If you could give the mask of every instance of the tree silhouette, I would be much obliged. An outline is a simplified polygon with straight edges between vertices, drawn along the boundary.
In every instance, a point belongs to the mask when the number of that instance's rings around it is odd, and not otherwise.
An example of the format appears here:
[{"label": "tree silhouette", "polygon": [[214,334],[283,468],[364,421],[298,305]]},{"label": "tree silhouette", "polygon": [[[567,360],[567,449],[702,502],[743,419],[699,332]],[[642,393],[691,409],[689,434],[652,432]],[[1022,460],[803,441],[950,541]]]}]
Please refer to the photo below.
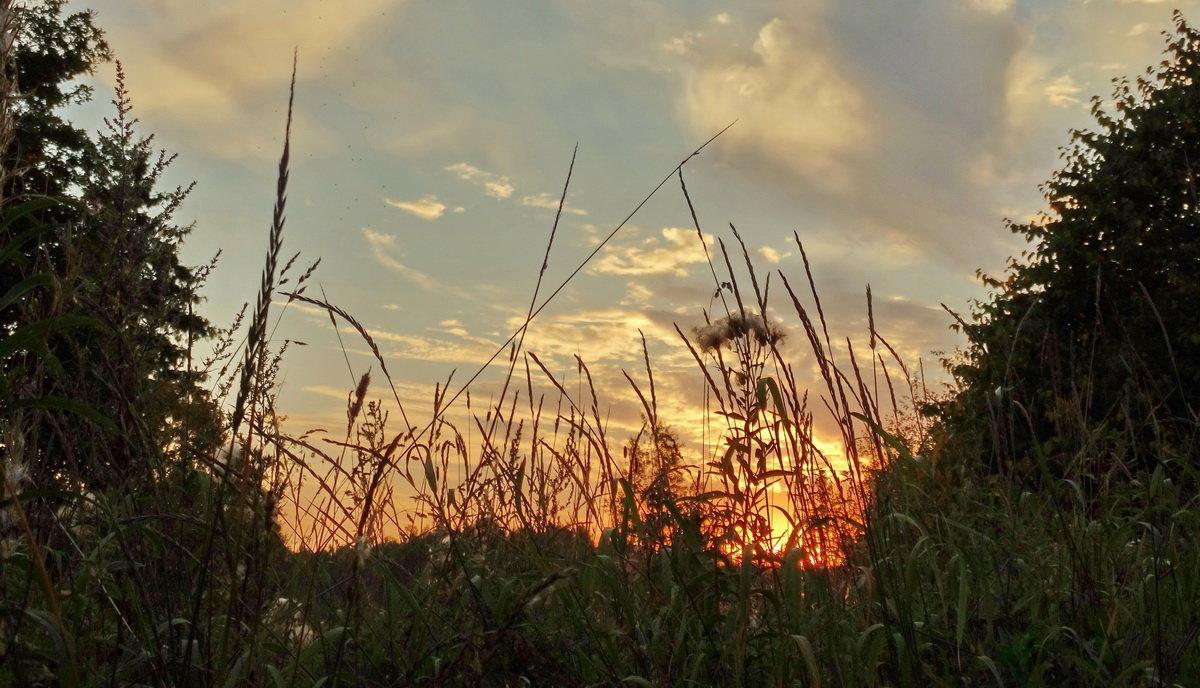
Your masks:
[{"label": "tree silhouette", "polygon": [[195,443],[194,454],[209,454],[217,433],[217,414],[187,364],[189,343],[210,333],[209,322],[193,313],[201,274],[179,261],[179,246],[191,227],[176,226],[171,217],[190,189],[158,190],[159,180],[172,159],[154,150],[151,138],[138,136],[119,64],[114,114],[105,131],[91,136],[64,119],[63,108],[89,100],[90,90],[76,81],[111,56],[90,12],[65,13],[62,0],[51,0],[16,8],[16,30],[5,81],[12,88],[11,137],[4,154],[0,242],[12,259],[0,263],[0,294],[37,276],[42,281],[0,310],[0,328],[9,335],[26,323],[72,321],[76,326],[49,328],[39,345],[43,356],[17,350],[1,360],[6,386],[15,397],[59,400],[33,407],[5,406],[6,446],[21,452],[33,472],[46,483],[66,478],[100,488],[160,474],[167,453]]},{"label": "tree silhouette", "polygon": [[[1112,101],[1091,100],[1095,130],[1072,132],[1072,144],[1062,152],[1066,165],[1042,187],[1050,212],[1035,222],[1008,224],[1033,245],[1011,264],[1004,280],[980,275],[993,292],[988,302],[976,304],[971,322],[960,322],[970,345],[952,369],[963,389],[943,410],[943,427],[954,446],[982,446],[993,467],[1025,466],[1025,458],[1043,459],[1055,472],[1079,466],[1097,473],[1121,468],[1145,468],[1166,457],[1197,459],[1196,416],[1200,392],[1200,232],[1196,176],[1200,163],[1200,35],[1176,12],[1174,34],[1167,39],[1166,60],[1134,81],[1116,80]],[[1106,453],[1121,460],[1093,461]]]}]

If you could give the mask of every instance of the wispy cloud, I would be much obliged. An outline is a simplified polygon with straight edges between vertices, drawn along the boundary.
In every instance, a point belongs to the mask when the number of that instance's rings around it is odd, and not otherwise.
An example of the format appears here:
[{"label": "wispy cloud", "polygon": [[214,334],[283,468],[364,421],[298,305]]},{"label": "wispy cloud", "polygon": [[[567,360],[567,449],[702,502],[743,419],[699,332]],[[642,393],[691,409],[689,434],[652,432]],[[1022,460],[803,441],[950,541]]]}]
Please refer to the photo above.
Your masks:
[{"label": "wispy cloud", "polygon": [[[387,198],[383,199],[385,204],[405,211],[422,219],[431,221],[440,218],[449,207],[441,203],[435,195],[429,195],[413,201],[397,201]],[[450,208],[451,212],[463,212],[465,208],[458,206]]]},{"label": "wispy cloud", "polygon": [[974,8],[985,13],[998,14],[1012,10],[1014,4],[1014,0],[970,0],[970,5]]},{"label": "wispy cloud", "polygon": [[456,319],[448,319],[440,321],[436,327],[429,328],[431,331],[442,332],[458,337],[468,337],[469,331],[464,327],[462,322]]},{"label": "wispy cloud", "polygon": [[1082,89],[1076,85],[1071,75],[1067,74],[1059,77],[1047,84],[1043,91],[1049,103],[1057,107],[1067,107],[1081,101],[1078,97]]},{"label": "wispy cloud", "polygon": [[627,282],[625,294],[620,303],[621,306],[645,307],[649,305],[654,297],[654,293],[650,288],[643,284],[636,282]]},{"label": "wispy cloud", "polygon": [[[464,363],[478,365],[488,360],[500,344],[485,338],[471,336],[464,332],[452,332],[442,329],[448,337],[430,337],[413,334],[398,333],[380,329],[368,328],[369,334],[380,344],[382,352],[386,357],[460,364]],[[346,328],[344,332],[353,333],[352,328]]]},{"label": "wispy cloud", "polygon": [[[445,167],[444,170],[452,173],[460,180],[479,186],[487,196],[502,200],[511,200],[520,206],[557,210],[559,206],[559,197],[546,192],[533,195],[524,195],[517,198],[513,197],[516,187],[509,177],[488,171],[466,162],[460,162]],[[582,216],[587,215],[587,211],[567,204],[563,208],[563,212]]]},{"label": "wispy cloud", "polygon": [[508,177],[489,172],[465,162],[460,162],[446,167],[445,170],[454,173],[458,179],[476,184],[482,187],[486,195],[500,199],[506,199],[512,196],[515,190]]},{"label": "wispy cloud", "polygon": [[696,42],[704,37],[704,34],[699,32],[686,32],[682,35],[668,39],[662,46],[666,52],[682,56],[687,55],[691,52]]},{"label": "wispy cloud", "polygon": [[[544,192],[535,196],[523,196],[518,203],[523,206],[542,208],[553,210],[558,210],[560,198]],[[587,215],[587,211],[582,209],[573,207],[566,203],[563,208],[564,213],[580,215]]]},{"label": "wispy cloud", "polygon": [[404,264],[394,255],[398,250],[395,236],[376,231],[369,227],[363,227],[362,233],[370,248],[372,258],[377,262],[424,289],[431,290],[437,290],[439,285],[430,277]]}]

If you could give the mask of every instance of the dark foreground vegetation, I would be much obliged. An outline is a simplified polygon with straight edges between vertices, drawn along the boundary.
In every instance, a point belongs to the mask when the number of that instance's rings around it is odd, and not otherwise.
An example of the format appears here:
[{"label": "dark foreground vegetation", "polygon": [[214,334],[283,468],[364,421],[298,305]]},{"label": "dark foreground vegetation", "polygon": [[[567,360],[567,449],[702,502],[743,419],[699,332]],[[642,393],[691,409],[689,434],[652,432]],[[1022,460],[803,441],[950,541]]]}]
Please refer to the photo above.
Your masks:
[{"label": "dark foreground vegetation", "polygon": [[[307,271],[282,250],[288,166],[286,138],[261,293],[230,329],[217,329],[194,312],[208,268],[181,265],[177,249],[189,230],[170,220],[188,189],[158,190],[166,159],[136,132],[129,96],[118,87],[109,130],[93,137],[66,122],[64,108],[91,95],[72,81],[110,56],[89,15],[48,0],[17,8],[0,1],[0,183],[0,685],[25,686],[523,686],[1174,686],[1200,686],[1200,490],[1197,405],[1200,386],[1200,222],[1192,160],[1200,161],[1200,35],[1179,18],[1162,64],[1134,83],[1118,82],[1112,106],[1096,102],[1094,131],[1076,133],[1064,167],[1045,187],[1050,213],[1042,222],[1011,226],[1031,241],[1004,278],[985,277],[993,296],[956,320],[969,345],[947,362],[959,385],[947,394],[930,394],[873,323],[857,345],[830,337],[813,276],[759,275],[738,238],[713,250],[714,302],[709,326],[680,336],[693,355],[724,436],[714,457],[689,457],[659,414],[652,361],[626,375],[646,417],[643,432],[627,440],[606,437],[585,361],[578,361],[578,380],[561,380],[522,346],[524,327],[498,353],[509,368],[497,400],[480,410],[448,384],[429,419],[408,414],[368,333],[350,314],[304,293]],[[286,348],[267,339],[279,302],[322,307],[339,326],[359,330],[374,353],[388,406],[372,400],[370,374],[348,395],[346,431],[337,437],[280,433],[271,390]],[[803,390],[779,343],[787,330],[806,345],[824,387]],[[845,457],[826,456],[812,441],[815,412],[831,414],[841,430]]]}]

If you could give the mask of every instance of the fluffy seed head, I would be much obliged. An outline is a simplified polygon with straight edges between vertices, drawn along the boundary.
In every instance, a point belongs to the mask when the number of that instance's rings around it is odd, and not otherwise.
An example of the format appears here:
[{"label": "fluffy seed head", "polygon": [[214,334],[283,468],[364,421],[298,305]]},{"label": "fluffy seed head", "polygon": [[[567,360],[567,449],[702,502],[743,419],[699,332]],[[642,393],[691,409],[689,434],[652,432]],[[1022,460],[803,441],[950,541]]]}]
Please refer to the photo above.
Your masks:
[{"label": "fluffy seed head", "polygon": [[740,337],[753,337],[758,344],[771,345],[782,340],[786,335],[780,327],[768,321],[762,315],[737,313],[719,319],[701,328],[695,330],[696,341],[703,350],[714,350]]}]

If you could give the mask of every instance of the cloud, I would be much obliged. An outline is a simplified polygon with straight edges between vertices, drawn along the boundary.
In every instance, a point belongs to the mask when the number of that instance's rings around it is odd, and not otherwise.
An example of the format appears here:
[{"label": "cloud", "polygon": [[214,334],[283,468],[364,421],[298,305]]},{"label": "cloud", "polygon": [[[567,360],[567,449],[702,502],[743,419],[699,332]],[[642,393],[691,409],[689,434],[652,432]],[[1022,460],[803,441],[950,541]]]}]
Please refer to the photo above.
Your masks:
[{"label": "cloud", "polygon": [[515,190],[508,177],[492,173],[481,169],[468,163],[462,162],[445,167],[445,171],[453,172],[458,179],[482,186],[486,195],[499,199],[506,199],[512,196]]},{"label": "cloud", "polygon": [[[558,357],[560,363],[567,364],[578,354],[588,365],[642,360],[640,330],[646,335],[648,341],[678,346],[678,337],[672,324],[679,317],[672,313],[642,308],[601,307],[597,308],[584,308],[566,313],[544,314],[534,321],[525,337],[525,347],[546,361],[548,357]],[[525,319],[521,316],[510,317],[506,325],[514,331]]]},{"label": "cloud", "polygon": [[515,189],[511,184],[503,181],[486,181],[484,185],[485,194],[499,199],[507,199],[512,195]]},{"label": "cloud", "polygon": [[444,167],[445,171],[453,172],[459,179],[470,181],[483,176],[489,176],[490,174],[474,166],[464,162],[460,162]]},{"label": "cloud", "polygon": [[964,230],[1000,224],[993,204],[998,187],[983,184],[971,174],[988,158],[999,162],[991,167],[997,176],[1011,174],[1007,153],[1013,149],[1005,131],[1005,88],[1013,59],[1027,39],[1022,12],[1000,10],[998,2],[972,7],[959,0],[933,0],[921,3],[851,3],[810,1],[779,6],[779,15],[761,25],[757,35],[749,38],[734,28],[710,31],[710,39],[698,44],[680,71],[679,110],[697,134],[738,117],[738,123],[715,143],[721,164],[742,171],[816,216],[836,222],[838,241],[867,242],[883,252],[899,238],[925,256],[957,265],[999,242]]},{"label": "cloud", "polygon": [[1043,91],[1049,103],[1057,107],[1067,107],[1081,101],[1077,96],[1082,90],[1074,81],[1071,75],[1067,74],[1055,79],[1045,86]]},{"label": "cloud", "polygon": [[[187,0],[132,0],[100,11],[108,40],[126,64],[128,82],[139,116],[157,131],[170,130],[207,152],[231,159],[277,157],[281,116],[267,117],[286,98],[293,48],[299,49],[302,64],[297,79],[303,83],[325,73],[341,71],[351,63],[350,53],[387,27],[380,15],[404,5],[406,0],[363,0],[338,7],[322,0],[212,0],[198,3]],[[311,150],[333,138],[333,132],[298,108],[295,134]]]},{"label": "cloud", "polygon": [[470,332],[464,327],[462,322],[456,319],[447,319],[439,322],[436,327],[428,328],[434,331],[442,332],[459,337],[467,337]]},{"label": "cloud", "polygon": [[704,33],[694,32],[686,32],[681,36],[670,38],[664,43],[662,47],[666,52],[677,55],[682,56],[689,54],[696,42],[704,37]]},{"label": "cloud", "polygon": [[[512,198],[516,188],[509,177],[484,170],[465,161],[446,166],[444,170],[452,173],[460,180],[480,186],[486,195],[503,200]],[[560,197],[544,192],[534,195],[525,195],[513,201],[522,206],[558,210]],[[565,214],[586,215],[588,211],[573,207],[568,204],[562,209]]]},{"label": "cloud", "polygon": [[439,285],[431,278],[423,273],[405,265],[392,254],[397,249],[395,236],[378,232],[369,227],[363,227],[362,233],[370,248],[373,259],[377,262],[424,289],[431,290],[437,290]]},{"label": "cloud", "polygon": [[[1028,40],[1014,61],[1007,90],[1009,118],[1020,137],[1027,139],[1030,131],[1052,122],[1059,132],[1092,124],[1080,116],[1068,121],[1045,105],[1064,107],[1079,95],[1081,102],[1094,95],[1105,96],[1112,92],[1112,78],[1125,75],[1134,77],[1147,65],[1157,64],[1162,58],[1163,41],[1158,29],[1171,29],[1171,12],[1157,3],[1122,0],[1103,3],[1068,3],[1053,12],[1039,13],[1029,27]],[[1197,5],[1193,0],[1186,0],[1175,4],[1185,9]],[[1066,26],[1072,27],[1070,32],[1057,30]]]},{"label": "cloud", "polygon": [[[395,201],[387,198],[383,201],[388,205],[405,211],[422,219],[431,221],[440,218],[447,209],[446,205],[437,200],[437,196],[430,195],[414,201]],[[463,208],[460,206],[451,208],[451,212],[463,212]]]},{"label": "cloud", "polygon": [[627,282],[625,295],[620,302],[621,306],[644,307],[650,304],[655,293],[647,286],[636,282]]},{"label": "cloud", "polygon": [[1009,11],[1013,8],[1014,0],[969,0],[969,4],[975,9],[988,14],[998,14]]},{"label": "cloud", "polygon": [[[551,194],[544,192],[535,196],[525,196],[520,199],[519,204],[523,206],[542,208],[558,211],[559,206],[559,197],[552,196]],[[579,208],[572,207],[568,204],[564,204],[563,209],[564,213],[580,215],[587,215],[587,211]]]},{"label": "cloud", "polygon": [[[601,256],[588,270],[594,274],[635,275],[669,274],[681,277],[687,276],[692,265],[707,262],[704,248],[700,243],[694,230],[678,228],[664,228],[661,232],[661,238],[649,237],[634,245],[609,245],[604,248]],[[703,240],[710,246],[714,241],[712,235],[705,234]]]},{"label": "cloud", "polygon": [[873,134],[867,99],[844,66],[815,17],[798,22],[776,16],[761,28],[748,56],[728,56],[729,46],[709,46],[686,74],[682,102],[685,119],[698,135],[710,135],[737,119],[738,123],[719,140],[720,147],[736,155],[764,160],[797,174],[810,184],[826,188],[847,189],[853,180],[847,159],[868,148]]},{"label": "cloud", "polygon": [[[381,345],[381,351],[386,358],[395,358],[461,364],[481,365],[495,353],[500,343],[481,337],[473,337],[464,333],[445,331],[450,337],[429,337],[412,334],[398,333],[385,330],[368,328],[368,333]],[[354,333],[353,328],[343,328],[343,332]]]},{"label": "cloud", "polygon": [[791,256],[790,252],[781,254],[779,251],[772,247],[768,246],[764,246],[757,249],[758,255],[765,261],[772,264],[779,264],[783,258]]}]

